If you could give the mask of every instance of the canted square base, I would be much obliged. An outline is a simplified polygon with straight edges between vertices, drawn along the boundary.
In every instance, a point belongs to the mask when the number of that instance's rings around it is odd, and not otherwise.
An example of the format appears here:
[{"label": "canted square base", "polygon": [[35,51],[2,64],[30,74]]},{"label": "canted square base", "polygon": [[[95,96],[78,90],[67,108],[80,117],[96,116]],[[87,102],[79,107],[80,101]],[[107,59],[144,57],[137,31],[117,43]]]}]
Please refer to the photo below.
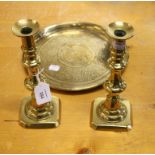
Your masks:
[{"label": "canted square base", "polygon": [[19,122],[21,126],[29,128],[54,128],[59,126],[60,122],[60,101],[58,97],[54,96],[52,96],[52,101],[51,101],[53,105],[54,109],[54,111],[52,115],[51,115],[47,118],[39,120],[35,120],[31,119],[27,116],[25,112],[25,108],[26,104],[27,104],[31,101],[31,97],[27,97],[22,100],[20,109],[19,118]]},{"label": "canted square base", "polygon": [[91,113],[91,120],[90,125],[95,129],[103,130],[101,129],[107,129],[107,130],[116,128],[119,129],[123,129],[130,130],[132,128],[131,113],[131,107],[129,101],[124,99],[121,99],[121,103],[125,105],[127,109],[127,114],[126,118],[122,121],[115,123],[116,122],[112,122],[114,123],[108,122],[102,118],[101,119],[97,113],[97,108],[99,104],[104,103],[104,102],[106,98],[99,97],[97,98],[96,98],[92,104]]}]

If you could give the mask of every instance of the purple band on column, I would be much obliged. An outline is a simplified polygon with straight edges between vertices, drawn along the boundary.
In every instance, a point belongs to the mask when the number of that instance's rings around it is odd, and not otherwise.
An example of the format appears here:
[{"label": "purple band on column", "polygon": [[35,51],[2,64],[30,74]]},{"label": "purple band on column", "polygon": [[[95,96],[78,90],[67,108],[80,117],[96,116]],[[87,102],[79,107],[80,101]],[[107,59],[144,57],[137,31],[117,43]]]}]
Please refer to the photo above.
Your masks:
[{"label": "purple band on column", "polygon": [[119,50],[124,50],[125,48],[125,41],[119,42],[117,41],[113,41],[112,45],[114,49]]}]

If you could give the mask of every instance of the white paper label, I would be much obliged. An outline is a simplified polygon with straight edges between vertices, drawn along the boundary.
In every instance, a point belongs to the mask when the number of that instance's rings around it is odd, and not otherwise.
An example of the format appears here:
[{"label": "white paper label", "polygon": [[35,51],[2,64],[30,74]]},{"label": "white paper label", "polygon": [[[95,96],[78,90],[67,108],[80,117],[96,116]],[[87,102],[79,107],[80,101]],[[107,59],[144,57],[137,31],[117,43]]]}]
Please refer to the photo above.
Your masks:
[{"label": "white paper label", "polygon": [[60,70],[60,66],[58,65],[50,65],[48,69],[52,71],[59,71]]},{"label": "white paper label", "polygon": [[40,105],[51,101],[52,99],[52,98],[49,85],[48,84],[43,82],[39,82],[38,87],[37,85],[34,89],[34,92],[37,104]]}]

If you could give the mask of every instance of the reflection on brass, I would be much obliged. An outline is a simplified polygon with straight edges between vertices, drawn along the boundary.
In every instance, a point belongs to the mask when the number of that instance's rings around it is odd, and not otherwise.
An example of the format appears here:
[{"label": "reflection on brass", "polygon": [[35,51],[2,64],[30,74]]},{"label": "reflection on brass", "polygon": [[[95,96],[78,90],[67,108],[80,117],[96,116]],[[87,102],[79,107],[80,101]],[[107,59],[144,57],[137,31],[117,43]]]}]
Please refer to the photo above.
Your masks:
[{"label": "reflection on brass", "polygon": [[[34,94],[34,87],[38,85],[39,82],[37,78],[37,74],[39,73],[40,69],[40,59],[37,53],[36,48],[34,37],[35,34],[38,33],[39,29],[39,25],[37,21],[29,19],[21,19],[14,24],[12,28],[13,33],[17,36],[21,37],[23,39],[22,40],[23,62],[28,72],[29,77],[25,80],[25,86],[32,91],[32,93],[31,97],[27,97],[24,99],[22,101],[20,113],[20,124],[25,127],[36,128],[42,128],[57,127],[59,124],[59,120],[60,102],[58,97],[52,96],[52,101],[41,105],[37,105],[36,100]],[[41,81],[46,82],[45,76],[43,79],[43,76],[39,75]]]},{"label": "reflection on brass", "polygon": [[126,87],[126,83],[123,80],[121,76],[123,70],[124,70],[126,63],[124,63],[124,57],[126,46],[126,40],[132,37],[133,36],[133,32],[134,30],[132,26],[127,23],[123,22],[117,22],[109,24],[107,31],[108,35],[112,38],[112,44],[111,55],[109,61],[109,65],[111,69],[111,74],[108,80],[104,83],[105,88],[108,92],[108,94],[106,98],[104,98],[100,97],[95,99],[92,105],[92,107],[91,126],[96,129],[114,128],[118,128],[131,129],[132,125],[131,118],[131,109],[129,101],[120,97],[119,94],[124,91]]},{"label": "reflection on brass", "polygon": [[[46,28],[40,33],[35,35],[37,49],[41,59],[41,67],[45,68],[44,76],[46,76],[47,80],[51,87],[56,89],[70,91],[78,91],[93,88],[97,86],[102,85],[108,78],[110,74],[110,70],[108,66],[107,61],[109,57],[110,51],[110,39],[106,33],[104,28],[98,25],[90,23],[67,23],[63,24],[50,26]],[[52,71],[48,69],[51,64],[58,65],[60,66],[60,70],[56,72]],[[124,62],[128,62],[128,54],[125,54]]]}]

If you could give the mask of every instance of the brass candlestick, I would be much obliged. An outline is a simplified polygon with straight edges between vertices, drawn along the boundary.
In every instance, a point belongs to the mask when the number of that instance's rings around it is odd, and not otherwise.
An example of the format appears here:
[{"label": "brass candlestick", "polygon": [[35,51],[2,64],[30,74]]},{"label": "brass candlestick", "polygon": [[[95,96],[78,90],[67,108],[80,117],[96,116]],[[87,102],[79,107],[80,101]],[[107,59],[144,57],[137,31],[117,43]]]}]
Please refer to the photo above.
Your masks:
[{"label": "brass candlestick", "polygon": [[37,54],[36,48],[34,40],[34,35],[39,32],[39,24],[37,21],[29,19],[23,19],[18,21],[13,25],[12,30],[13,32],[16,36],[21,37],[22,43],[22,44],[21,48],[23,52],[23,56],[22,61],[25,69],[28,74],[28,76],[25,80],[24,83],[26,87],[27,88],[31,90],[33,89],[36,84],[37,86],[37,82],[35,74],[36,71],[33,71],[36,69],[37,71],[40,63],[40,59],[38,55]]},{"label": "brass candlestick", "polygon": [[37,21],[29,19],[22,19],[18,21],[13,25],[12,30],[14,34],[22,39],[23,62],[23,63],[28,73],[28,78],[25,79],[25,86],[32,91],[32,93],[31,97],[27,97],[22,100],[22,102],[20,112],[20,124],[25,127],[37,128],[41,128],[56,127],[59,125],[60,101],[58,97],[54,96],[52,96],[52,98],[51,102],[43,103],[45,104],[38,105],[35,98],[34,91],[35,87],[39,84],[38,78],[39,76],[40,81],[46,82],[44,81],[46,81],[45,77],[41,76],[40,71],[40,59],[37,53],[37,52],[34,39],[34,35],[39,32],[39,25]]},{"label": "brass candlestick", "polygon": [[133,36],[133,32],[134,30],[132,26],[127,23],[123,22],[117,22],[109,24],[107,31],[108,35],[112,38],[112,43],[111,56],[109,60],[109,65],[111,69],[111,75],[107,82],[105,84],[105,88],[108,92],[108,94],[106,98],[99,97],[94,100],[92,107],[92,111],[91,126],[96,129],[113,128],[120,128],[131,129],[132,126],[131,121],[131,109],[129,101],[125,99],[120,98],[119,94],[124,91],[126,87],[126,83],[123,81],[121,76],[126,64],[124,62],[124,57],[126,46],[126,40],[132,37]]}]

